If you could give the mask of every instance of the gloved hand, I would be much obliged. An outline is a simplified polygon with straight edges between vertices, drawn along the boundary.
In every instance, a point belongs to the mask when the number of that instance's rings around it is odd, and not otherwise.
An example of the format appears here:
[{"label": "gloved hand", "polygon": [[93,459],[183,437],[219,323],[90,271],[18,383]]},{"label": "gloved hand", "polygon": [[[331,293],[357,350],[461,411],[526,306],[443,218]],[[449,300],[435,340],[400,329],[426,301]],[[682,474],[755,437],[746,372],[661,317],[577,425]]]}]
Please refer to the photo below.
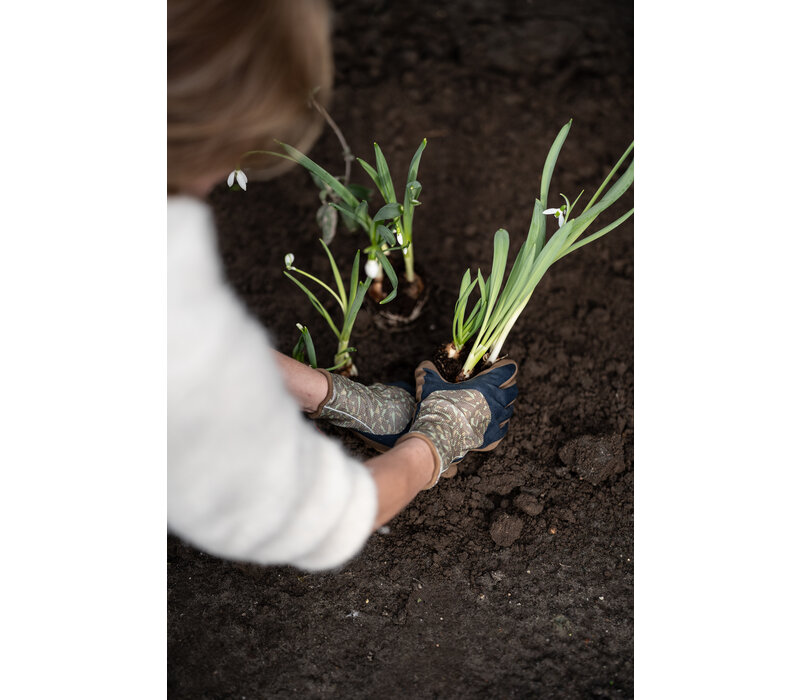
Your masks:
[{"label": "gloved hand", "polygon": [[451,469],[451,464],[459,461],[470,451],[489,451],[494,449],[506,434],[513,409],[512,405],[518,394],[516,385],[517,365],[513,360],[504,359],[469,380],[458,383],[450,383],[444,380],[431,362],[427,361],[420,364],[416,371],[416,396],[418,403],[416,417],[408,432],[397,440],[398,444],[412,437],[419,437],[427,442],[434,455],[435,466],[432,478],[426,488],[432,488],[443,473]]},{"label": "gloved hand", "polygon": [[400,435],[407,431],[414,416],[416,403],[412,387],[404,382],[388,385],[379,383],[366,386],[337,374],[333,374],[323,369],[318,369],[328,380],[328,393],[314,413],[309,416],[315,419],[322,418],[334,425],[352,430],[367,443],[380,451],[385,451],[392,447]]}]

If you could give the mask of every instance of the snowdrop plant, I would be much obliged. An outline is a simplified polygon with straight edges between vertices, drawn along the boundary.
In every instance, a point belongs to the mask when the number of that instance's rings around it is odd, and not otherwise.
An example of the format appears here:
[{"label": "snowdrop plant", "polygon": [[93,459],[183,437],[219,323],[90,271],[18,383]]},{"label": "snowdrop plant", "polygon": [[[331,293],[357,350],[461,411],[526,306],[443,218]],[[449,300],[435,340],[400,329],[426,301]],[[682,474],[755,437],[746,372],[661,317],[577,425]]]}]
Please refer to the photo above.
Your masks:
[{"label": "snowdrop plant", "polygon": [[[341,274],[327,245],[320,239],[322,245],[328,258],[335,282],[335,289],[313,275],[294,266],[295,257],[291,252],[284,257],[284,274],[305,293],[318,313],[323,317],[337,338],[338,343],[333,366],[329,369],[333,371],[337,370],[350,376],[357,376],[357,369],[351,358],[356,349],[350,345],[350,339],[356,316],[363,303],[364,297],[370,283],[369,279],[359,281],[360,273],[360,251],[356,251],[350,275],[349,287],[345,287]],[[322,289],[332,296],[342,313],[341,327],[337,325],[316,294],[295,276],[296,274],[312,281]],[[303,326],[301,330],[301,337],[293,352],[300,353],[301,342],[310,358],[314,358],[312,366],[316,365],[316,356],[310,334]]]},{"label": "snowdrop plant", "polygon": [[275,155],[292,160],[305,168],[320,182],[330,189],[338,200],[327,205],[340,212],[345,220],[363,229],[368,234],[369,244],[362,250],[367,257],[365,268],[371,279],[381,279],[384,272],[389,279],[393,290],[379,303],[384,304],[394,299],[397,293],[398,278],[385,253],[400,248],[394,233],[376,217],[369,216],[366,198],[359,200],[354,191],[312,160],[288,144],[280,143],[286,154],[272,153]]},{"label": "snowdrop plant", "polygon": [[[633,208],[598,231],[578,240],[598,217],[624,194],[634,181],[633,161],[604,195],[603,191],[634,149],[631,143],[579,216],[570,219],[574,206],[563,194],[566,203],[558,208],[546,208],[549,186],[558,156],[572,124],[571,120],[561,129],[548,154],[542,176],[540,198],[536,199],[528,235],[515,259],[504,286],[503,281],[509,249],[509,234],[502,228],[495,233],[491,275],[484,283],[479,270],[477,279],[472,282],[468,271],[462,279],[453,325],[453,342],[447,347],[450,357],[457,357],[469,339],[475,338],[458,378],[467,379],[483,357],[490,364],[497,360],[510,331],[529,301],[537,284],[552,264],[566,255],[599,238],[619,226],[633,214]],[[545,243],[546,215],[554,215],[558,220],[558,230]],[[469,297],[477,282],[480,297],[469,315],[465,318]]]},{"label": "snowdrop plant", "polygon": [[403,254],[406,281],[413,285],[416,277],[414,269],[413,222],[414,209],[422,203],[418,199],[422,187],[417,177],[421,156],[427,144],[427,138],[423,140],[412,158],[407,175],[401,204],[396,194],[387,162],[378,144],[374,143],[376,167],[374,168],[360,157],[356,159],[375,184],[386,203],[375,215],[374,219],[390,227]]}]

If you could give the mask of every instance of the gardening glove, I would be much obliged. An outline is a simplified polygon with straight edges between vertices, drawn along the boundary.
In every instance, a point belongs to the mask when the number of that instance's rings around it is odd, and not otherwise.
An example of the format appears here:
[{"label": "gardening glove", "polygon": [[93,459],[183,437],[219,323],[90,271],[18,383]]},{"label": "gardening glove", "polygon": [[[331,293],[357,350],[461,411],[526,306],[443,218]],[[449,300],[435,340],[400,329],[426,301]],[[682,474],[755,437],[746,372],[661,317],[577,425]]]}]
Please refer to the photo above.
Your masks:
[{"label": "gardening glove", "polygon": [[386,451],[393,446],[400,435],[407,431],[413,418],[416,404],[412,387],[405,383],[364,385],[340,375],[331,373],[323,369],[316,369],[326,377],[328,384],[327,394],[314,413],[309,416],[314,419],[324,419],[334,425],[349,429],[379,451]]},{"label": "gardening glove", "polygon": [[513,360],[504,359],[467,381],[455,383],[445,381],[431,362],[427,361],[420,364],[416,371],[416,396],[418,403],[415,419],[408,432],[397,440],[398,444],[412,437],[420,437],[430,446],[435,464],[431,482],[424,488],[431,489],[446,470],[455,473],[451,465],[461,460],[470,451],[492,451],[506,434],[513,409],[512,405],[518,394],[516,385],[517,365]]}]

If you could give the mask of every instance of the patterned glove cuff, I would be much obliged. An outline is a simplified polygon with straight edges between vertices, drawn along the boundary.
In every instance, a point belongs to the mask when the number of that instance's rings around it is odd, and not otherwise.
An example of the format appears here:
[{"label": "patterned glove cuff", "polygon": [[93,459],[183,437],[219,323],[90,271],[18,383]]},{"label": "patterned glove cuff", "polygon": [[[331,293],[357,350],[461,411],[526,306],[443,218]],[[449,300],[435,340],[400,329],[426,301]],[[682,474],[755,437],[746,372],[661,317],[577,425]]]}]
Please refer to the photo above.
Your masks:
[{"label": "patterned glove cuff", "polygon": [[431,451],[434,462],[434,467],[430,481],[423,488],[423,490],[429,490],[438,483],[442,470],[442,462],[438,451],[432,440],[426,434],[419,432],[409,432],[399,438],[396,443],[396,446],[413,437],[419,438],[425,442]]},{"label": "patterned glove cuff", "polygon": [[326,378],[327,384],[327,391],[324,398],[313,413],[308,414],[311,419],[319,419],[323,410],[333,396],[333,379],[330,373],[326,370],[317,368],[316,371],[322,374]]}]

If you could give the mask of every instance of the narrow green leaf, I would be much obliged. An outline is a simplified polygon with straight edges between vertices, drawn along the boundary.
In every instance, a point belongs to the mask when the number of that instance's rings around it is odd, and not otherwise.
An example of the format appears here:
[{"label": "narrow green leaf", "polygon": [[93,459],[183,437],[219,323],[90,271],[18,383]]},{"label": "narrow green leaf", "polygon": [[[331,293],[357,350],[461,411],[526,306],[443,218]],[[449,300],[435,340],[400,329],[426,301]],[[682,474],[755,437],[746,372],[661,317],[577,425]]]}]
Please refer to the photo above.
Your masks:
[{"label": "narrow green leaf", "polygon": [[393,202],[397,201],[387,162],[378,144],[374,143],[377,172],[379,183],[379,188],[386,202]]},{"label": "narrow green leaf", "polygon": [[369,281],[362,281],[359,284],[355,294],[352,299],[343,323],[343,329],[339,340],[348,341],[358,312],[362,306],[365,295],[369,285]]},{"label": "narrow green leaf", "polygon": [[356,184],[350,184],[347,185],[348,190],[359,200],[368,200],[372,195],[373,191],[369,188]]},{"label": "narrow green leaf", "polygon": [[365,220],[363,218],[359,218],[359,212],[351,209],[341,204],[331,204],[332,207],[343,214],[345,223],[349,221],[353,222],[356,226],[361,228],[369,234],[369,219]]},{"label": "narrow green leaf", "polygon": [[383,304],[387,303],[395,298],[398,290],[398,280],[397,275],[385,254],[379,249],[374,252],[389,280],[392,286],[392,290],[388,296],[379,303]]},{"label": "narrow green leaf", "polygon": [[329,325],[338,339],[340,332],[333,321],[330,315],[316,296],[308,288],[295,278],[286,270],[284,270],[284,274],[298,286],[307,296],[316,310],[320,313]]},{"label": "narrow green leaf", "polygon": [[480,291],[481,299],[486,299],[486,287],[485,282],[479,268],[477,272],[477,277]]},{"label": "narrow green leaf", "polygon": [[588,210],[594,203],[610,180],[626,159],[634,147],[634,142],[632,142],[615,165],[608,174],[603,182],[584,209],[584,211]]},{"label": "narrow green leaf", "polygon": [[412,231],[412,224],[414,211],[414,207],[420,205],[416,198],[419,196],[422,186],[417,180],[407,183],[404,195],[403,222],[403,229],[409,240],[405,243],[411,243]]},{"label": "narrow green leaf", "polygon": [[357,250],[354,257],[354,260],[351,272],[350,289],[350,293],[348,299],[348,305],[351,304],[356,295],[357,287],[360,274],[360,251]]},{"label": "narrow green leaf", "polygon": [[330,203],[330,206],[343,214],[343,220],[351,231],[361,227],[368,232],[368,224],[358,219],[356,213],[350,208],[348,206],[337,203]]},{"label": "narrow green leaf", "polygon": [[305,277],[312,280],[329,293],[336,301],[343,310],[344,308],[345,300],[341,299],[331,287],[314,276],[298,268],[293,268],[292,271]]},{"label": "narrow green leaf", "polygon": [[360,158],[357,158],[357,160],[362,167],[372,180],[380,192],[381,188],[380,180],[379,176],[376,170],[367,162]]},{"label": "narrow green leaf", "polygon": [[317,368],[317,360],[314,345],[308,328],[298,323],[297,325],[300,331],[300,336],[292,351],[292,357],[297,360],[304,363],[306,362],[306,353],[308,356],[308,364],[313,368]]},{"label": "narrow green leaf", "polygon": [[409,168],[407,179],[407,183],[411,183],[417,179],[419,164],[423,150],[424,150],[427,144],[427,139],[423,137],[423,140],[412,158]]},{"label": "narrow green leaf", "polygon": [[324,241],[325,240],[320,240],[321,243],[329,260],[330,265],[339,293],[340,298],[345,305],[346,303],[347,297],[340,273],[337,265],[330,250]]},{"label": "narrow green leaf", "polygon": [[[463,297],[465,289],[467,288],[471,281],[471,275],[469,269],[467,269],[462,277],[460,285],[459,294],[459,299]],[[477,277],[475,281],[477,284]]]},{"label": "narrow green leaf", "polygon": [[540,195],[540,199],[546,210],[547,201],[550,184],[558,156],[571,127],[572,119],[567,124],[562,127],[551,147],[545,162],[542,177]]},{"label": "narrow green leaf", "polygon": [[307,327],[303,326],[302,336],[308,356],[309,363],[312,368],[317,368],[317,361],[316,352],[310,332]]},{"label": "narrow green leaf", "polygon": [[504,229],[499,229],[496,233],[494,239],[494,248],[492,268],[487,284],[486,303],[486,311],[482,325],[476,340],[476,344],[483,344],[482,340],[492,317],[492,312],[499,293],[501,283],[504,276],[509,244],[509,239],[508,232]]},{"label": "narrow green leaf", "polygon": [[305,343],[303,334],[301,330],[301,335],[296,343],[293,347],[291,353],[291,357],[296,360],[302,363],[305,363],[306,359]]},{"label": "narrow green leaf", "polygon": [[384,241],[389,247],[393,247],[397,244],[395,237],[392,233],[389,228],[381,224],[377,226],[377,233]]},{"label": "narrow green leaf", "polygon": [[304,167],[330,187],[342,200],[354,208],[358,205],[358,201],[340,181],[312,160],[290,145],[281,142],[277,142],[288,152],[289,156],[274,152],[270,154],[296,162]]},{"label": "narrow green leaf", "polygon": [[599,238],[616,228],[626,220],[633,214],[634,210],[633,208],[610,224],[599,231],[571,245],[568,250],[560,255],[558,259]]}]

